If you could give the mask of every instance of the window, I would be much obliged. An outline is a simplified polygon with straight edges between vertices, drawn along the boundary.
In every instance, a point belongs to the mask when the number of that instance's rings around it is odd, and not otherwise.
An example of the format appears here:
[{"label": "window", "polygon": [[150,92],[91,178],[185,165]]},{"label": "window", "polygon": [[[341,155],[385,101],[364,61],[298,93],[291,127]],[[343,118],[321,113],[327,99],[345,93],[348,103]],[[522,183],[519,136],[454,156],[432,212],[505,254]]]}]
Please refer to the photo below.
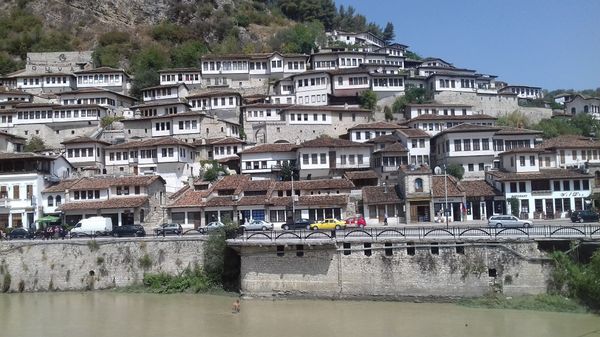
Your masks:
[{"label": "window", "polygon": [[48,207],[53,207],[54,205],[54,200],[52,196],[48,196],[47,200],[48,204]]},{"label": "window", "polygon": [[468,163],[468,170],[469,172],[473,172],[474,170],[474,164],[470,163],[469,165]]},{"label": "window", "polygon": [[515,182],[511,182],[510,185],[510,191],[511,193],[515,193],[518,192],[517,187],[517,183]]},{"label": "window", "polygon": [[519,162],[521,167],[525,166],[525,156],[520,156],[519,158]]},{"label": "window", "polygon": [[309,155],[307,154],[303,154],[303,164],[308,165],[309,163]]},{"label": "window", "polygon": [[421,178],[417,178],[414,184],[416,193],[417,192],[423,192],[423,180]]},{"label": "window", "polygon": [[18,200],[20,199],[19,185],[14,185],[13,188],[13,199]]},{"label": "window", "polygon": [[454,140],[454,151],[462,151],[461,146],[461,141],[459,140]]},{"label": "window", "polygon": [[526,183],[524,182],[519,182],[519,192],[526,192]]},{"label": "window", "polygon": [[529,157],[530,161],[530,166],[535,166],[535,156],[531,156]]},{"label": "window", "polygon": [[480,163],[478,164],[479,170],[479,171],[483,171],[485,170],[484,163]]},{"label": "window", "polygon": [[473,146],[473,150],[475,151],[479,151],[480,149],[480,140],[478,139],[474,139],[472,140]]},{"label": "window", "polygon": [[465,139],[464,141],[463,139],[464,151],[470,151],[471,149],[471,140],[469,139]]},{"label": "window", "polygon": [[61,197],[62,196],[58,195],[55,200],[56,204],[57,207],[61,205],[62,202]]},{"label": "window", "polygon": [[314,153],[312,154],[311,155],[311,164],[315,165],[318,164],[318,155]]},{"label": "window", "polygon": [[326,164],[326,155],[325,153],[321,153],[320,156],[320,164]]}]

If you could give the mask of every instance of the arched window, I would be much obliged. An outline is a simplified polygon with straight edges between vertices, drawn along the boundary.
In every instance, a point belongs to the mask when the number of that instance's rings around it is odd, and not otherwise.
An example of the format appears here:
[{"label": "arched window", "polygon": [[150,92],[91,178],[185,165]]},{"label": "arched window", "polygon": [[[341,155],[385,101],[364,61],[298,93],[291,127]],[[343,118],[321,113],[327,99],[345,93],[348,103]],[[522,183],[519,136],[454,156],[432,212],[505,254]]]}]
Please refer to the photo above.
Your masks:
[{"label": "arched window", "polygon": [[54,205],[54,200],[52,196],[48,196],[47,200],[48,204],[48,207],[53,207]]},{"label": "arched window", "polygon": [[415,181],[415,191],[418,192],[423,192],[423,180],[421,178],[417,178]]},{"label": "arched window", "polygon": [[576,109],[577,108],[573,107],[571,109],[571,114],[574,115],[576,114]]},{"label": "arched window", "polygon": [[61,196],[56,196],[56,205],[57,207],[61,205]]},{"label": "arched window", "polygon": [[584,107],[584,113],[589,113],[589,107],[590,106],[586,105]]}]

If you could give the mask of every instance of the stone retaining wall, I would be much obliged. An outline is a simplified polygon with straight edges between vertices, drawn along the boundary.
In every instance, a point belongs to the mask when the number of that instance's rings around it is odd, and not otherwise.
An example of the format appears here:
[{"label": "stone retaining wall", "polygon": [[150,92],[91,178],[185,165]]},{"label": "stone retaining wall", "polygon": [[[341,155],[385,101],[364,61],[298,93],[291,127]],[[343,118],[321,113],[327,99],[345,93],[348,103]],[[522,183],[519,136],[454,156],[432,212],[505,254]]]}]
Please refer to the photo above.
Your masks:
[{"label": "stone retaining wall", "polygon": [[294,245],[285,246],[283,256],[277,256],[276,247],[241,246],[241,289],[244,294],[252,296],[274,296],[342,298],[384,298],[388,299],[477,297],[492,292],[499,292],[508,296],[545,293],[551,264],[538,249],[536,242],[495,244],[473,243],[464,247],[464,253],[455,247],[439,247],[437,253],[432,252],[432,246],[426,243],[414,249],[414,255],[410,254],[404,243],[392,244],[399,248],[392,249],[392,255],[386,255],[384,243],[373,243],[368,257],[365,252],[363,243],[352,243],[350,255],[344,255],[342,242],[337,245],[303,246],[304,256],[297,256],[298,247]]},{"label": "stone retaining wall", "polygon": [[0,241],[0,282],[2,290],[15,292],[24,291],[80,290],[103,289],[133,285],[142,281],[144,273],[154,273],[165,272],[171,274],[179,273],[189,266],[203,265],[203,241],[197,238],[192,239],[184,238],[148,238],[143,240],[111,239],[88,240],[26,241]]}]

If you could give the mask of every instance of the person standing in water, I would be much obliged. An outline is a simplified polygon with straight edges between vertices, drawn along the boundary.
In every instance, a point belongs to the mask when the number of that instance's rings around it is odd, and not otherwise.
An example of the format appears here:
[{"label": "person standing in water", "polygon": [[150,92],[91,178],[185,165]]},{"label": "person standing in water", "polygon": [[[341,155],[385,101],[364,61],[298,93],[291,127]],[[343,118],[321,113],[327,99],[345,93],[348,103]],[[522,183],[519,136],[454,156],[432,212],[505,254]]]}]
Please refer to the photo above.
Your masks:
[{"label": "person standing in water", "polygon": [[232,312],[235,313],[239,313],[240,311],[240,301],[239,299],[235,299],[237,300],[233,302],[232,308]]}]

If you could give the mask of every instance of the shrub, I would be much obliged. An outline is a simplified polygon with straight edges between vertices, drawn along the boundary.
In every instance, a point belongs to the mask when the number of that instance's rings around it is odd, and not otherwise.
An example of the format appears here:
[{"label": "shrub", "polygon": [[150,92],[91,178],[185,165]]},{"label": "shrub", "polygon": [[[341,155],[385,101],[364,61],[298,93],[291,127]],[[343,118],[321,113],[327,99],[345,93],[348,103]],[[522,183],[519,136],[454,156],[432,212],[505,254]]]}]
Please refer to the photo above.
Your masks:
[{"label": "shrub", "polygon": [[153,274],[145,274],[143,278],[143,284],[149,292],[160,293],[167,293],[192,292],[196,293],[200,292],[204,292],[210,289],[213,285],[203,272],[197,265],[193,269],[187,268],[179,275],[172,276],[165,273]]},{"label": "shrub", "polygon": [[44,142],[41,138],[36,136],[32,136],[24,147],[24,151],[27,152],[37,152],[42,151],[47,148]]},{"label": "shrub", "polygon": [[146,270],[151,268],[153,264],[153,262],[151,258],[148,254],[144,254],[143,256],[138,259],[139,266],[143,269]]},{"label": "shrub", "polygon": [[98,242],[94,240],[89,240],[87,243],[87,245],[91,252],[97,251],[100,248]]}]

